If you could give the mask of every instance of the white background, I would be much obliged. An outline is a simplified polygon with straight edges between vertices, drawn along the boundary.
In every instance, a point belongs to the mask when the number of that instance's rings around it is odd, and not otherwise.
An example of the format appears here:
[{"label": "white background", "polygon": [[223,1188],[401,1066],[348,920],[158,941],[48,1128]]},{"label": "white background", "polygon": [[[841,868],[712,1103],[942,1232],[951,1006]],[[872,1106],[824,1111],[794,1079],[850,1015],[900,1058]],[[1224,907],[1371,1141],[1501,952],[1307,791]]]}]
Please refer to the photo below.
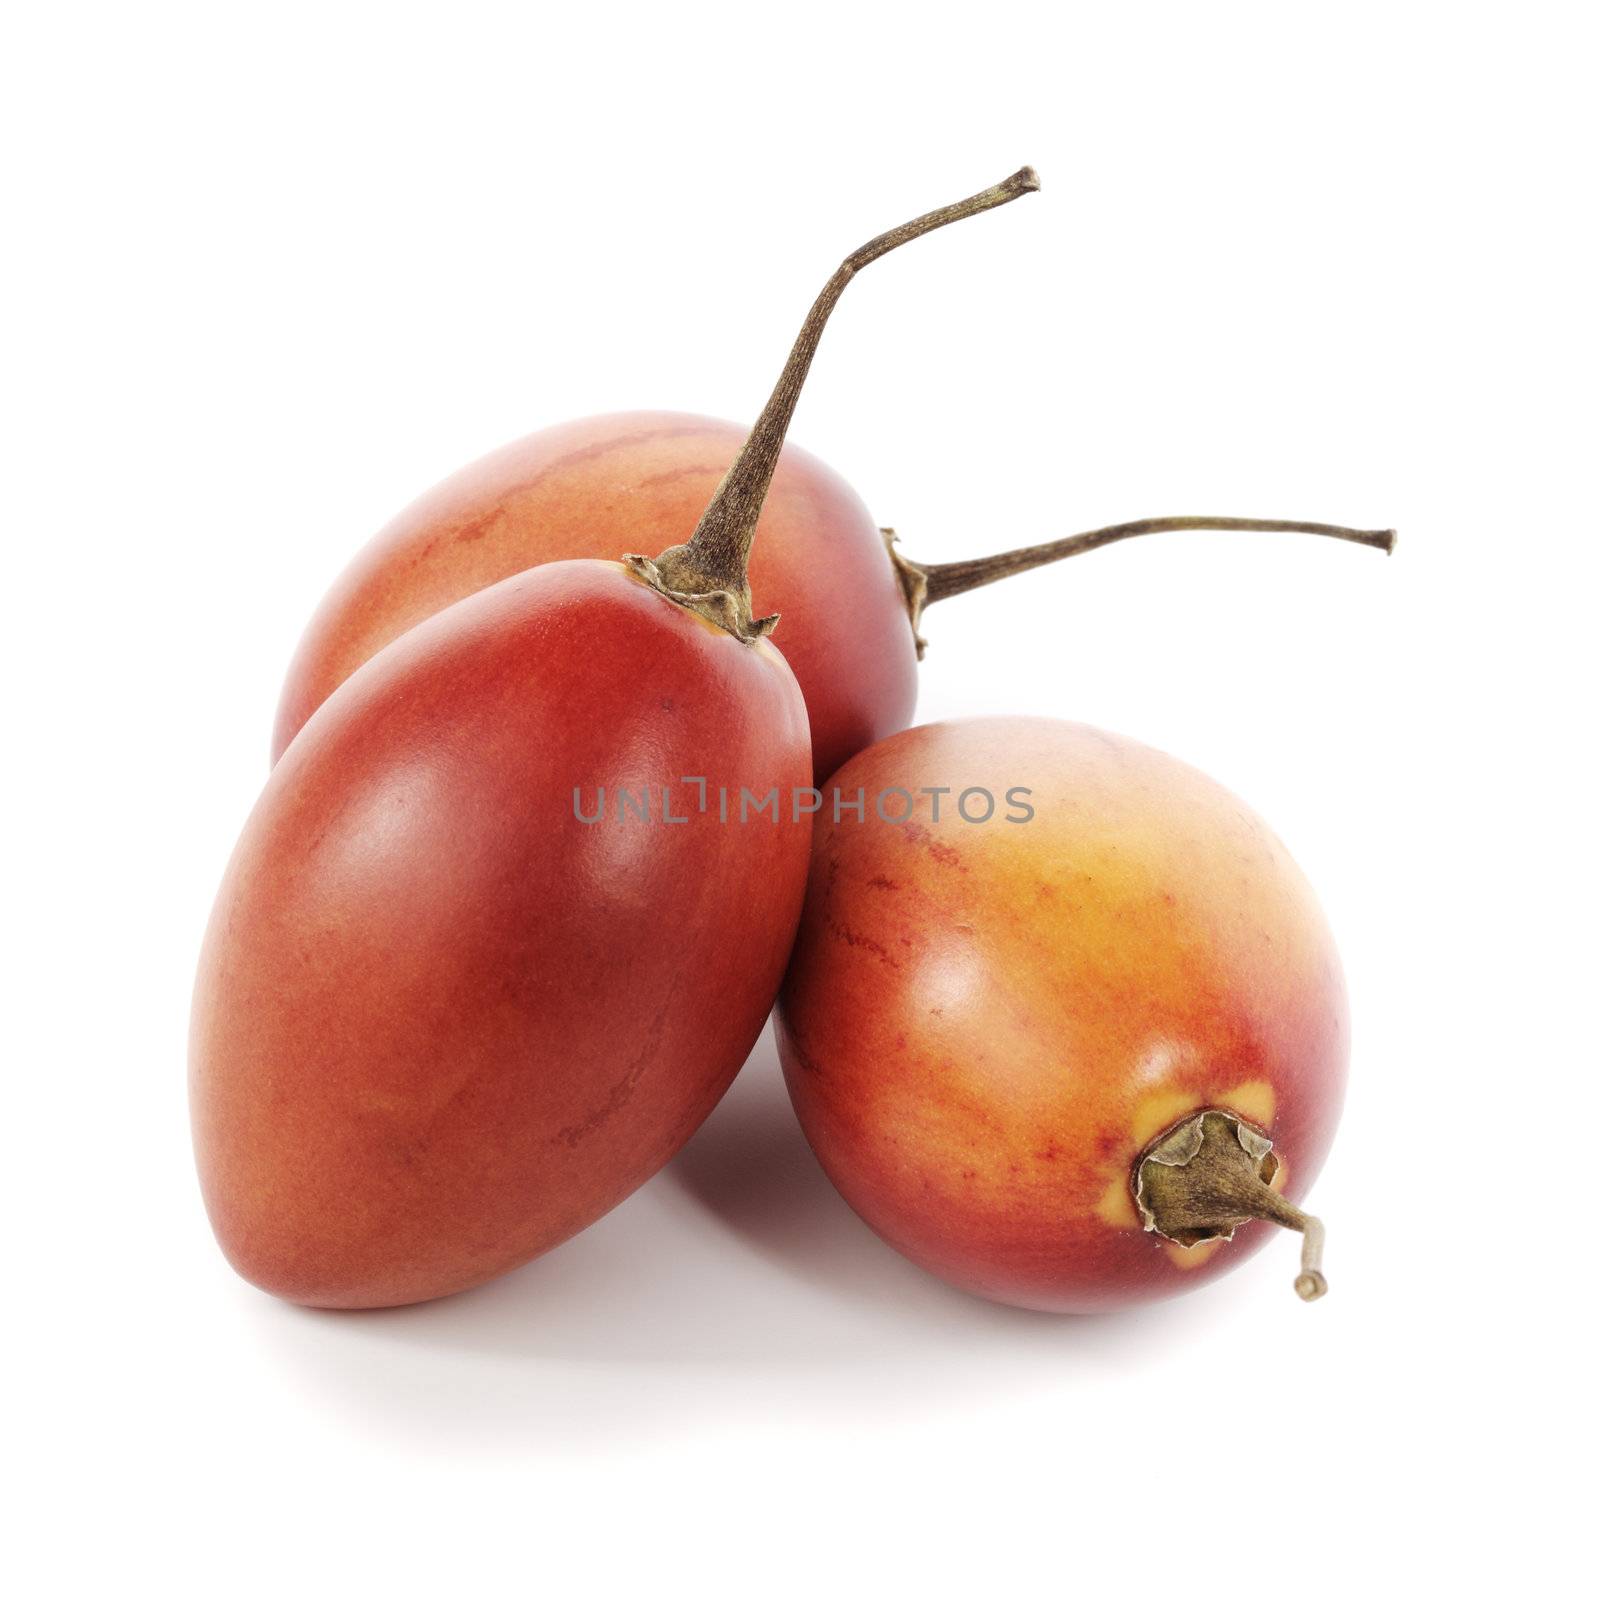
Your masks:
[{"label": "white background", "polygon": [[[5,175],[6,1098],[8,1571],[16,1594],[1061,1594],[1524,1590],[1576,1578],[1592,1446],[1593,1123],[1595,438],[1594,41],[1582,6],[839,6],[38,6],[7,24],[0,89]],[[1330,1223],[1328,1300],[1299,1303],[1286,1240],[1204,1293],[1133,1315],[1073,1321],[1009,1311],[948,1291],[883,1248],[831,1193],[793,1127],[768,1042],[680,1161],[574,1244],[477,1294],[396,1314],[325,1316],[278,1305],[232,1277],[211,1242],[190,1167],[182,1075],[190,975],[211,893],[264,772],[276,687],[301,625],[352,550],[419,490],[504,439],[568,416],[646,405],[752,418],[810,298],[845,250],[1027,163],[1044,192],[886,260],[852,288],[831,327],[794,427],[924,559],[952,559],[1133,515],[1214,510],[1399,526],[1396,558],[1304,539],[1196,535],[1132,544],[932,612],[920,715],[1033,709],[1117,728],[1193,760],[1260,808],[1320,887],[1347,961],[1357,1032],[1352,1098],[1314,1205]]]}]

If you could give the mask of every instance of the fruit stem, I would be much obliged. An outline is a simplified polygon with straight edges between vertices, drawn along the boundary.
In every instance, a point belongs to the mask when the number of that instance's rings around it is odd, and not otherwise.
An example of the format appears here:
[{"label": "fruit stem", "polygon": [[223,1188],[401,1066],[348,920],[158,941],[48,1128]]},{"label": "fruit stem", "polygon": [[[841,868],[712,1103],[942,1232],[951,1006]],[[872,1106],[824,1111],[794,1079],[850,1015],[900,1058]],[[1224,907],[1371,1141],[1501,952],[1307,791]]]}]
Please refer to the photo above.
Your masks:
[{"label": "fruit stem", "polygon": [[997,185],[884,232],[846,257],[822,290],[808,314],[768,402],[686,544],[673,547],[651,562],[632,556],[625,558],[638,573],[679,603],[690,604],[745,640],[768,633],[777,617],[752,619],[746,573],[748,556],[758,520],[795,407],[828,318],[847,285],[860,269],[900,246],[947,225],[1006,204],[1040,187],[1032,167],[1024,167]]},{"label": "fruit stem", "polygon": [[1170,516],[1121,523],[985,557],[924,566],[909,559],[896,549],[893,530],[882,529],[904,591],[920,660],[927,644],[920,636],[921,615],[928,605],[1027,571],[1141,535],[1192,530],[1294,532],[1320,535],[1393,552],[1397,537],[1394,530],[1363,530],[1312,521],[1214,516]]},{"label": "fruit stem", "polygon": [[1162,1137],[1142,1155],[1135,1168],[1133,1191],[1147,1229],[1185,1246],[1232,1237],[1234,1230],[1248,1220],[1266,1220],[1302,1234],[1301,1264],[1294,1288],[1304,1301],[1319,1299],[1328,1287],[1321,1270],[1325,1231],[1321,1221],[1296,1207],[1269,1185],[1279,1163],[1266,1136],[1228,1112],[1211,1109],[1195,1114]]}]

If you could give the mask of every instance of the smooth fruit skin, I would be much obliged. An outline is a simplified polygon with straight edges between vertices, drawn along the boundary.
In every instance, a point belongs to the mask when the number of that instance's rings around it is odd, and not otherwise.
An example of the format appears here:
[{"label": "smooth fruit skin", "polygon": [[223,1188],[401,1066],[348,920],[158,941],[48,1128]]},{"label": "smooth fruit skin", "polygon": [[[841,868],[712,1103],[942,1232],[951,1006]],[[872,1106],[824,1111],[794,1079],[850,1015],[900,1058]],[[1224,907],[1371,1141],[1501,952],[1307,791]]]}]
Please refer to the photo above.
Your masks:
[{"label": "smooth fruit skin", "polygon": [[[614,560],[632,551],[650,555],[687,538],[748,433],[747,426],[670,412],[634,412],[573,421],[524,437],[451,476],[398,516],[361,551],[328,593],[301,641],[282,690],[273,743],[275,761],[315,709],[354,669],[411,626],[467,595],[540,563],[583,557]],[[758,612],[781,612],[777,641],[801,686],[810,715],[817,782],[859,749],[910,723],[917,691],[915,646],[905,601],[876,523],[849,485],[821,461],[794,446],[786,446],[761,516],[748,572]]]},{"label": "smooth fruit skin", "polygon": [[[613,1207],[668,1160],[713,1107],[753,1045],[776,993],[803,897],[809,827],[787,820],[718,821],[718,786],[786,789],[810,780],[805,711],[791,672],[770,644],[746,645],[647,588],[617,564],[582,561],[541,567],[455,605],[409,633],[353,675],[317,712],[271,775],[224,876],[199,965],[191,1039],[192,1122],[205,1201],[222,1248],[242,1276],[276,1295],[313,1306],[372,1307],[429,1299],[475,1285],[550,1249]],[[592,816],[599,784],[653,787],[652,820],[579,821],[572,789]],[[706,777],[710,804],[703,813],[684,777]],[[686,822],[660,821],[662,788]]]},{"label": "smooth fruit skin", "polygon": [[[1312,892],[1278,840],[1237,798],[1189,766],[1130,740],[1050,719],[998,718],[917,727],[872,747],[834,777],[847,799],[866,789],[868,821],[819,816],[807,902],[780,1005],[779,1045],[787,1082],[805,1132],[829,1176],[860,1216],[903,1254],[960,1288],[1022,1307],[1073,1312],[1115,1308],[1188,1290],[1235,1265],[1276,1230],[1252,1221],[1233,1238],[1185,1249],[1142,1230],[1129,1185],[1133,1162],[1152,1140],[1203,1105],[1230,1109],[1271,1135],[1291,1199],[1304,1193],[1325,1158],[1341,1102],[1348,1050],[1346,1001],[1338,957]],[[949,787],[937,825],[923,797],[912,822],[895,826],[874,817],[873,795],[889,788]],[[995,820],[972,825],[954,814],[957,795],[977,785],[996,794]],[[1031,787],[1032,821],[1007,823],[1006,790]]]}]

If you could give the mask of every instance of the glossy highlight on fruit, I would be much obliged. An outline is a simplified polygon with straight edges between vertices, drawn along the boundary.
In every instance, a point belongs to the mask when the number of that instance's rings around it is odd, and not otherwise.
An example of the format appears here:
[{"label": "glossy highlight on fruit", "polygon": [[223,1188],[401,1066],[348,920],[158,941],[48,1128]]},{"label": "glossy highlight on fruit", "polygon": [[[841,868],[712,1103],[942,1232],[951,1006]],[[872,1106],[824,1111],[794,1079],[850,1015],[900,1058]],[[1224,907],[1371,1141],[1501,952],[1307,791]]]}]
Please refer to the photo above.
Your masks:
[{"label": "glossy highlight on fruit", "polygon": [[[866,817],[818,815],[807,901],[779,1007],[779,1047],[794,1106],[823,1167],[855,1210],[898,1251],[957,1286],[1013,1305],[1058,1311],[1107,1310],[1191,1289],[1239,1263],[1273,1232],[1251,1216],[1293,1211],[1326,1157],[1341,1102],[1349,1044],[1345,991],[1335,947],[1311,889],[1278,840],[1239,799],[1191,767],[1131,740],[1046,718],[989,718],[912,728],[855,757],[833,780],[846,800],[866,796]],[[1171,1162],[1194,1158],[1205,1135],[1205,1160],[1231,1163],[1257,1195],[1167,1225],[1189,1245],[1147,1227],[1135,1181],[1152,1151]],[[918,802],[909,822],[884,821],[872,797],[907,790]],[[1300,1291],[1312,1299],[1322,1288],[1309,1256]],[[983,791],[997,798],[990,821],[963,820],[984,812]]]}]

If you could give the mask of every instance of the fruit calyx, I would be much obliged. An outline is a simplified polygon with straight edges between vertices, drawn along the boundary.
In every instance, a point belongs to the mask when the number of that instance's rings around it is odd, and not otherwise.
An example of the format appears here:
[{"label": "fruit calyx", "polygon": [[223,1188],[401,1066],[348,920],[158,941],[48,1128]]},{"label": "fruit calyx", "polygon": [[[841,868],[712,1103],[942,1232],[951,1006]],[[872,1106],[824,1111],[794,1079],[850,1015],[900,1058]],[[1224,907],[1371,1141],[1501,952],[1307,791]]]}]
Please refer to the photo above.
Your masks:
[{"label": "fruit calyx", "polygon": [[997,185],[885,232],[847,256],[826,284],[810,310],[766,406],[689,539],[653,558],[627,554],[623,559],[638,576],[671,601],[690,608],[743,641],[753,643],[771,631],[778,616],[754,617],[746,573],[748,556],[758,520],[798,398],[827,320],[855,272],[900,246],[946,225],[1003,205],[1040,188],[1034,169],[1026,166]]},{"label": "fruit calyx", "polygon": [[1326,1294],[1327,1285],[1320,1269],[1324,1238],[1323,1223],[1294,1206],[1269,1186],[1279,1166],[1270,1138],[1231,1113],[1213,1108],[1195,1113],[1149,1146],[1134,1165],[1134,1197],[1145,1227],[1182,1246],[1231,1239],[1237,1227],[1252,1219],[1266,1220],[1303,1234],[1301,1270],[1295,1281],[1296,1292],[1307,1302]]},{"label": "fruit calyx", "polygon": [[761,618],[754,617],[749,583],[721,583],[696,563],[689,545],[673,546],[654,559],[636,554],[626,554],[622,561],[643,581],[666,598],[701,615],[745,643],[753,643],[771,632],[780,618],[777,612]]},{"label": "fruit calyx", "polygon": [[969,560],[925,565],[913,561],[898,550],[894,530],[881,529],[908,607],[919,660],[925,655],[926,643],[919,631],[924,609],[938,601],[1049,564],[1144,534],[1197,530],[1291,532],[1319,535],[1393,552],[1398,537],[1394,530],[1363,530],[1325,523],[1297,520],[1194,515],[1147,518],[1103,527],[1051,541]]}]

